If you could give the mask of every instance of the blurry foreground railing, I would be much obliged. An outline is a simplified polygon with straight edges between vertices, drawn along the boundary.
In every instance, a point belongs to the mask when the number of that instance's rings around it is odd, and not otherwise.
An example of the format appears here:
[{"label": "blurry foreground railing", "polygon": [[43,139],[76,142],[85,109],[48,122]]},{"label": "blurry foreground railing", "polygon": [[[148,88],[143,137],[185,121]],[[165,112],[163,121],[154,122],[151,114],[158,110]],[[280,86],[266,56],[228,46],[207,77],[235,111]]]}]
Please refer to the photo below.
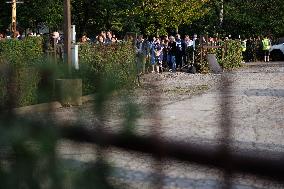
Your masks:
[{"label": "blurry foreground railing", "polygon": [[[284,180],[284,159],[282,158],[277,160],[268,156],[259,156],[257,151],[251,150],[233,152],[228,154],[224,153],[223,146],[210,146],[207,144],[196,144],[181,142],[176,142],[168,141],[149,136],[143,136],[123,134],[124,133],[118,134],[106,132],[99,132],[82,128],[69,126],[61,128],[61,132],[60,132],[63,138],[82,143],[87,143],[103,145],[105,147],[116,147],[128,151],[134,151],[156,156],[160,156],[163,158],[170,158],[190,163],[196,163],[205,166],[214,167],[220,169],[226,169],[227,165],[224,161],[229,155],[230,159],[230,169],[234,172],[253,174],[257,176],[263,176],[273,180],[280,181]],[[280,157],[284,157],[284,153],[280,153],[274,156]],[[155,150],[159,148],[159,151]]]}]

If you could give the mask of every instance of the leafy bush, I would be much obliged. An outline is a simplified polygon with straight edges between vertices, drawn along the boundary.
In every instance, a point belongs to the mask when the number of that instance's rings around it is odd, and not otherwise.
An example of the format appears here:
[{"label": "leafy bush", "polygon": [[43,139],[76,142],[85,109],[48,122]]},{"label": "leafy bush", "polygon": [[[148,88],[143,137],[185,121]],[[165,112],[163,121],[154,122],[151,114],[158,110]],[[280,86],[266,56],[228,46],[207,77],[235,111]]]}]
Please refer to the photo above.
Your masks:
[{"label": "leafy bush", "polygon": [[10,65],[24,67],[22,66],[30,65],[37,62],[42,56],[43,55],[42,42],[42,38],[38,37],[28,37],[23,40],[9,39],[11,40],[4,40],[0,41],[0,58],[4,60]]},{"label": "leafy bush", "polygon": [[1,89],[0,94],[0,104],[3,108],[4,107],[8,106],[9,97],[13,97],[13,101],[11,105],[16,107],[28,105],[35,104],[38,102],[37,97],[37,86],[40,78],[39,77],[37,70],[33,68],[21,68],[19,69],[13,69],[10,78],[3,75],[0,76],[0,85]]},{"label": "leafy bush", "polygon": [[70,74],[66,65],[59,63],[60,64],[55,64],[46,59],[43,55],[42,42],[42,38],[27,38],[23,40],[6,40],[0,42],[0,65],[7,65],[12,69],[13,77],[12,82],[9,82],[7,77],[2,74],[0,76],[0,99],[2,106],[6,104],[8,99],[9,88],[13,85],[13,91],[18,99],[14,105],[17,106],[23,106],[38,103],[47,102],[53,100],[54,96],[54,80],[58,78],[81,78],[83,81],[83,94],[90,94],[95,92],[101,79],[107,78],[115,81],[114,85],[115,85],[117,89],[124,88],[133,87],[136,79],[135,64],[135,53],[132,45],[127,43],[122,43],[113,45],[105,46],[96,45],[92,46],[89,44],[80,45],[79,58],[80,56],[80,70],[72,70],[72,73]]},{"label": "leafy bush", "polygon": [[84,44],[80,46],[79,54],[80,64],[80,70],[74,75],[80,76],[83,81],[83,94],[87,94],[92,93],[96,90],[96,83],[100,80],[104,78],[109,78],[114,80],[117,88],[133,87],[136,78],[135,65],[135,54],[134,49],[132,45],[128,43],[118,43],[120,44],[108,45],[104,46],[98,45],[93,46],[89,44]]},{"label": "leafy bush", "polygon": [[198,49],[196,55],[196,65],[195,65],[200,73],[208,73],[209,71],[209,67],[207,59],[207,54],[216,54],[217,61],[218,61],[222,68],[226,70],[230,70],[236,68],[241,67],[241,63],[243,59],[242,55],[241,46],[241,41],[237,40],[227,40],[229,41],[222,42],[221,45],[224,46],[224,49],[219,48],[215,48],[203,49],[203,54],[201,58],[201,45]]},{"label": "leafy bush", "polygon": [[[15,40],[15,39],[0,41],[0,63],[1,67],[6,67],[6,70],[10,72],[11,75],[3,74],[0,75],[0,104],[5,107],[8,101],[9,95],[12,95],[14,99],[13,106],[23,106],[37,103],[37,86],[40,79],[37,68],[36,70],[33,65],[41,59],[43,54],[42,49],[42,45],[41,38],[27,38],[23,40]],[[5,72],[5,70],[1,71]]]},{"label": "leafy bush", "polygon": [[219,58],[221,57],[220,56],[218,57],[220,62],[220,65],[224,68],[222,69],[230,70],[236,68],[241,67],[242,64],[241,63],[243,59],[242,54],[241,41],[237,40],[230,40],[228,41],[227,41],[225,45],[226,45],[225,56],[223,60]]}]

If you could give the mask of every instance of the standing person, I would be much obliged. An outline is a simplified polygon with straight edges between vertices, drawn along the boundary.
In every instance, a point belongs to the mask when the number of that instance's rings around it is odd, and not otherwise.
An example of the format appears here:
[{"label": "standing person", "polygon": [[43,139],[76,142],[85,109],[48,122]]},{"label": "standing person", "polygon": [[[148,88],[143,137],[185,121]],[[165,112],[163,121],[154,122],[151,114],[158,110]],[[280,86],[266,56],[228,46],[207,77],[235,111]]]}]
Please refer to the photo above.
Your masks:
[{"label": "standing person", "polygon": [[197,34],[194,34],[193,39],[192,38],[193,43],[192,48],[193,46],[193,51],[191,61],[192,59],[192,64],[196,63],[195,62],[195,56],[197,52],[199,44],[200,44]]},{"label": "standing person", "polygon": [[101,31],[100,35],[98,36],[101,36],[103,38],[103,42],[105,45],[106,36],[106,32],[105,31]]},{"label": "standing person", "polygon": [[52,44],[54,45],[58,44],[60,40],[60,36],[59,32],[56,31],[52,33]]},{"label": "standing person", "polygon": [[111,31],[107,31],[106,33],[105,42],[104,40],[105,44],[107,44],[107,45],[112,43],[112,32]]},{"label": "standing person", "polygon": [[4,40],[5,39],[3,34],[1,32],[0,34],[0,40]]},{"label": "standing person", "polygon": [[271,46],[271,42],[269,38],[268,40],[268,38],[266,35],[262,41],[262,48],[264,56],[264,60],[265,62],[269,62],[269,50]]},{"label": "standing person", "polygon": [[101,34],[97,36],[97,40],[96,44],[99,45],[104,45],[105,43],[104,44],[104,39],[103,34],[102,36]]},{"label": "standing person", "polygon": [[189,35],[185,35],[184,42],[185,49],[184,60],[185,64],[187,64],[191,61],[192,61],[191,57],[192,59],[193,47],[193,42],[190,38]]},{"label": "standing person", "polygon": [[118,42],[116,37],[112,37],[111,40],[111,44],[114,44]]},{"label": "standing person", "polygon": [[180,34],[177,34],[176,37],[176,48],[177,46],[176,51],[176,65],[179,70],[181,70],[182,66],[183,66],[182,59],[185,51],[184,44],[184,43],[181,38]]},{"label": "standing person", "polygon": [[262,37],[260,36],[259,35],[256,39],[255,43],[256,53],[256,61],[262,61],[263,59],[263,50]]},{"label": "standing person", "polygon": [[91,40],[88,38],[86,34],[83,34],[81,38],[80,39],[80,43],[86,43]]},{"label": "standing person", "polygon": [[249,62],[253,61],[253,38],[251,37],[249,37],[246,43],[247,50],[246,51],[246,57],[245,55],[246,59],[246,60],[244,61]]},{"label": "standing person", "polygon": [[169,61],[168,59],[170,70],[171,71],[175,72],[176,70],[176,62],[177,46],[175,40],[176,39],[172,36],[169,37],[168,49]]},{"label": "standing person", "polygon": [[241,40],[241,46],[243,61],[244,64],[247,60],[246,54],[248,53],[246,53],[247,49],[247,39],[243,39],[245,40]]},{"label": "standing person", "polygon": [[20,40],[22,40],[22,36],[21,36],[19,31],[15,31],[13,35],[13,38]]},{"label": "standing person", "polygon": [[163,56],[162,63],[163,67],[168,67],[169,65],[169,61],[168,63],[169,58],[168,57],[169,55],[169,51],[168,47],[169,41],[165,39],[162,41],[163,51]]},{"label": "standing person", "polygon": [[150,54],[150,61],[151,65],[154,65],[155,63],[154,46],[156,41],[156,37],[154,37],[153,36],[152,41],[151,40],[149,44]]},{"label": "standing person", "polygon": [[155,67],[158,74],[159,72],[159,68],[160,64],[162,61],[162,56],[161,58],[162,52],[162,46],[160,42],[160,39],[158,38],[152,38],[156,40],[155,41],[154,40],[151,46],[151,59],[152,71],[150,72],[155,73]]},{"label": "standing person", "polygon": [[144,74],[145,72],[145,68],[146,60],[148,53],[148,45],[146,41],[144,40],[143,35],[139,35],[137,39],[135,44],[137,60],[137,66],[138,74]]},{"label": "standing person", "polygon": [[7,28],[6,31],[5,35],[7,39],[10,39],[12,34],[10,30]]},{"label": "standing person", "polygon": [[162,65],[163,53],[162,54],[163,48],[161,44],[160,38],[157,38],[155,43],[154,45],[154,49],[155,63],[156,64],[152,65],[152,73],[154,72],[154,68],[156,65],[156,70],[158,74],[160,71],[160,66]]}]

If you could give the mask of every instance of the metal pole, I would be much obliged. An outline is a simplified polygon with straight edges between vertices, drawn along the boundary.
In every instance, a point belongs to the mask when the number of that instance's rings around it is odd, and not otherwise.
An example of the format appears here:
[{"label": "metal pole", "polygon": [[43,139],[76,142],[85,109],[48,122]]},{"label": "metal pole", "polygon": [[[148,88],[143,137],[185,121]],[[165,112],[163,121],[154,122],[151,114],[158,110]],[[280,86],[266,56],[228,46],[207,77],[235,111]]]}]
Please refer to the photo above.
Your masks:
[{"label": "metal pole", "polygon": [[71,9],[70,0],[64,0],[64,47],[65,61],[68,65],[69,71],[70,74],[71,68],[71,30]]}]

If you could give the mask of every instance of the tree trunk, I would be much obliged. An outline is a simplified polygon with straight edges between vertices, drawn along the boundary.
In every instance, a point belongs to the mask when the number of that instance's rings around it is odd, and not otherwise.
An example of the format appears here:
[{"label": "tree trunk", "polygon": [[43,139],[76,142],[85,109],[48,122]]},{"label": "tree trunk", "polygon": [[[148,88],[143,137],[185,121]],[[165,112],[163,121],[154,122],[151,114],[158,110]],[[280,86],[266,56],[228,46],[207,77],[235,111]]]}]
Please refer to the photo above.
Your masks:
[{"label": "tree trunk", "polygon": [[224,15],[224,0],[221,0],[220,3],[221,8],[220,6],[219,22],[220,20],[219,25],[221,29],[223,25]]}]

